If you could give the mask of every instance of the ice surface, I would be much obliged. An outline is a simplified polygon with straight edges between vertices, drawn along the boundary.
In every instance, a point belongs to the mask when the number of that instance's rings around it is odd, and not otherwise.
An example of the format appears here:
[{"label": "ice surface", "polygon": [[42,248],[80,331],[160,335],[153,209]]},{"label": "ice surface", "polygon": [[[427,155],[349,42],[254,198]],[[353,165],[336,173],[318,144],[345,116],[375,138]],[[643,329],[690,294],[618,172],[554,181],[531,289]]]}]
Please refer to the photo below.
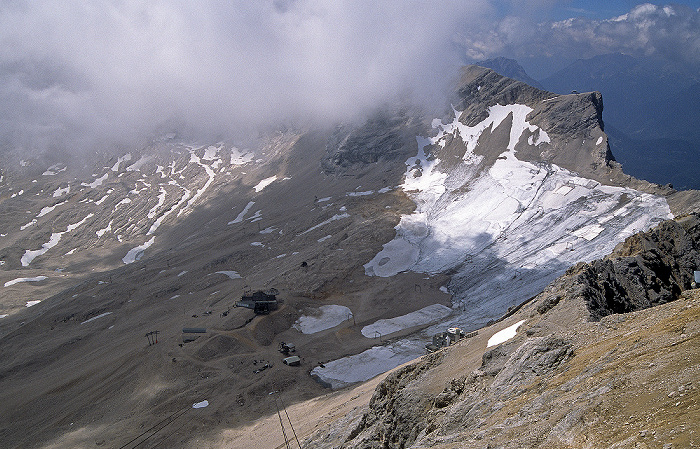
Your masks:
[{"label": "ice surface", "polygon": [[301,332],[305,334],[311,334],[335,327],[345,321],[349,320],[352,316],[352,312],[348,307],[337,305],[324,305],[318,308],[318,314],[311,316],[308,315],[302,316],[296,321],[293,327]]},{"label": "ice surface", "polygon": [[208,400],[203,400],[203,401],[193,404],[193,406],[192,407],[197,409],[207,407],[209,404]]},{"label": "ice surface", "polygon": [[40,303],[42,301],[40,300],[31,300],[26,302],[26,307],[31,307]]},{"label": "ice surface", "polygon": [[47,276],[45,276],[39,275],[41,276],[31,277],[24,277],[5,282],[4,287],[8,287],[12,285],[14,285],[18,283],[29,282],[36,282],[41,281],[47,279]]},{"label": "ice surface", "polygon": [[487,343],[487,347],[491,347],[497,345],[506,341],[514,337],[518,329],[526,320],[522,320],[496,333],[489,339]]},{"label": "ice surface", "polygon": [[444,319],[452,313],[452,309],[440,304],[434,304],[408,314],[389,319],[381,319],[372,324],[362,328],[361,333],[366,337],[373,338],[379,335],[383,336],[412,327],[429,324]]},{"label": "ice surface", "polygon": [[323,382],[330,385],[334,390],[354,383],[366,381],[395,367],[414,359],[425,352],[424,343],[413,341],[403,340],[386,346],[375,346],[361,353],[326,363],[323,367],[316,367],[311,371],[311,375],[316,377]]}]

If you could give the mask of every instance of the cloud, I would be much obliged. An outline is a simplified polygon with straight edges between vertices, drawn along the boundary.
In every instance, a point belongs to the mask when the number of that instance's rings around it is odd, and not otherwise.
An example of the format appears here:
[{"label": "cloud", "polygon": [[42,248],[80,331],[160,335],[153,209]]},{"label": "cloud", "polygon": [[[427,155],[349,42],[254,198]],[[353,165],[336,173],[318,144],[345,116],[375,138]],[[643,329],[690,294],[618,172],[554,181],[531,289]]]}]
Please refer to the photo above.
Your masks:
[{"label": "cloud", "polygon": [[257,1],[115,0],[0,0],[0,151],[102,150],[111,145],[132,145],[143,137],[176,126],[195,135],[235,137],[237,133],[254,133],[270,124],[308,120],[336,121],[351,118],[399,94],[409,93],[417,99],[434,101],[443,94],[442,86],[455,74],[457,65],[499,55],[521,59],[543,54],[552,59],[580,58],[613,51],[644,55],[659,55],[697,69],[700,65],[699,12],[688,7],[641,5],[623,16],[607,20],[575,19],[557,22],[541,22],[559,2],[552,0],[507,1],[499,0],[451,0],[432,2],[417,0],[261,0]]},{"label": "cloud", "polygon": [[338,120],[353,116],[401,92],[411,92],[417,96],[433,96],[460,60],[459,49],[453,45],[453,31],[461,24],[483,21],[490,8],[486,0],[430,2],[288,0],[260,1],[104,1],[100,0],[62,1],[0,1],[0,144],[5,148],[45,151],[64,147],[91,148],[120,142],[127,145],[169,123],[177,123],[197,132],[211,135],[253,130],[278,121],[306,119]]},{"label": "cloud", "polygon": [[658,58],[673,63],[691,73],[700,73],[700,10],[680,5],[662,6],[645,3],[635,7],[626,14],[605,20],[597,20],[586,18],[575,18],[553,22],[538,22],[522,16],[508,16],[499,20],[494,26],[483,30],[466,30],[460,38],[467,58],[475,60],[504,55],[518,59],[547,57],[551,59],[572,60],[610,53],[621,53],[644,58]]}]

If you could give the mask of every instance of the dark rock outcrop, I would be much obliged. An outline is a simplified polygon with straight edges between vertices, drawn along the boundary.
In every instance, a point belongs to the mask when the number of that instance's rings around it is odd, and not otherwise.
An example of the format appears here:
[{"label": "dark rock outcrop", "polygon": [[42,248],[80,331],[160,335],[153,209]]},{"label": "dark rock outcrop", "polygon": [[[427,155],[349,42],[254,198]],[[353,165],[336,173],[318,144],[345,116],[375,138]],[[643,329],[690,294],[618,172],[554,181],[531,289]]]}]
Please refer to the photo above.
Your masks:
[{"label": "dark rock outcrop", "polygon": [[[700,267],[700,215],[690,215],[680,219],[665,221],[656,228],[648,232],[635,234],[619,244],[609,257],[589,263],[581,263],[571,268],[567,273],[573,277],[571,281],[585,300],[592,320],[597,320],[606,315],[631,312],[661,304],[677,299],[683,291],[691,288],[694,271]],[[538,309],[547,310],[547,302],[543,302]]]},{"label": "dark rock outcrop", "polygon": [[374,114],[359,126],[345,125],[338,126],[327,141],[326,148],[327,155],[321,162],[323,170],[327,173],[341,174],[351,169],[356,169],[364,165],[371,164],[381,161],[399,160],[403,161],[415,154],[416,150],[415,136],[424,132],[424,128],[418,117],[405,109],[397,111],[381,111]]}]

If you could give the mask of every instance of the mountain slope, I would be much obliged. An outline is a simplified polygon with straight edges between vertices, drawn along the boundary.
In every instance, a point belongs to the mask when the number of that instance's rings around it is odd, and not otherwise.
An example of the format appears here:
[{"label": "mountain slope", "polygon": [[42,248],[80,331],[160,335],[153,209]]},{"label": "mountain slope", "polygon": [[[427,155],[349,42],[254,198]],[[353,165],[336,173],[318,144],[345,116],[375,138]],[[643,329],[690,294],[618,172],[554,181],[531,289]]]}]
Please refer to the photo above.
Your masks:
[{"label": "mountain slope", "polygon": [[[700,337],[700,290],[690,290],[692,269],[700,263],[700,249],[697,245],[700,219],[697,215],[663,223],[658,229],[631,237],[606,259],[575,266],[524,307],[501,323],[479,331],[478,335],[393,372],[378,384],[370,401],[352,411],[353,419],[342,428],[331,421],[304,441],[304,448],[394,447],[573,447],[637,447],[646,443],[650,447],[691,447],[700,441],[695,420],[700,394],[696,384],[700,355],[697,342]],[[643,284],[662,271],[673,275],[674,294],[651,303],[644,302],[645,290],[616,290],[617,295],[608,295],[610,283],[621,285]],[[601,304],[628,312],[622,315],[607,311],[601,320]],[[513,330],[510,336],[498,338],[497,328]],[[665,290],[666,279],[646,288]],[[334,416],[336,420],[347,421],[346,417]]]},{"label": "mountain slope", "polygon": [[[533,296],[574,263],[603,257],[625,238],[675,214],[698,208],[697,192],[677,192],[628,177],[612,159],[602,127],[600,95],[593,93],[558,96],[500,76],[488,69],[472,66],[461,71],[451,109],[439,120],[405,108],[384,108],[363,122],[319,129],[287,129],[261,137],[247,148],[227,142],[191,144],[170,136],[120,156],[97,156],[86,166],[38,158],[6,162],[0,184],[1,258],[0,379],[0,437],[3,447],[65,447],[122,446],[163,422],[168,426],[153,439],[169,447],[193,447],[215,440],[225,429],[239,429],[277,410],[279,398],[290,404],[328,393],[324,385],[341,386],[365,380],[421,355],[430,335],[451,325],[477,329]],[[234,305],[245,291],[275,288],[279,294],[279,308],[264,316]],[[286,366],[277,350],[279,342],[295,342],[302,367]],[[192,342],[182,328],[206,329]]]}]

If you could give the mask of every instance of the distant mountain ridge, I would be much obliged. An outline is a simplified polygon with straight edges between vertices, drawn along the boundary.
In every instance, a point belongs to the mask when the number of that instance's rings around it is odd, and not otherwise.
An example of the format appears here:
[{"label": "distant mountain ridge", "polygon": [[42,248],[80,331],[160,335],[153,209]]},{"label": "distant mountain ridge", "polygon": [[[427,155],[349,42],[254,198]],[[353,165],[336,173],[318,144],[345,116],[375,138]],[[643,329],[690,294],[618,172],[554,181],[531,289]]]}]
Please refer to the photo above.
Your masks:
[{"label": "distant mountain ridge", "polygon": [[488,68],[493,70],[498,74],[520,81],[537,88],[544,90],[544,87],[537,81],[529,76],[524,69],[516,60],[503,57],[499,57],[491,59],[476,62],[475,65]]},{"label": "distant mountain ridge", "polygon": [[700,189],[700,178],[692,168],[692,162],[700,157],[700,130],[697,125],[700,120],[700,75],[687,73],[677,69],[670,63],[650,59],[644,60],[621,54],[609,54],[578,61],[539,82],[550,91],[562,94],[574,91],[601,91],[605,100],[605,122],[611,129],[611,136],[614,140],[613,152],[624,166],[629,165],[629,172],[637,177],[662,184],[672,183],[675,187],[685,189]]}]

